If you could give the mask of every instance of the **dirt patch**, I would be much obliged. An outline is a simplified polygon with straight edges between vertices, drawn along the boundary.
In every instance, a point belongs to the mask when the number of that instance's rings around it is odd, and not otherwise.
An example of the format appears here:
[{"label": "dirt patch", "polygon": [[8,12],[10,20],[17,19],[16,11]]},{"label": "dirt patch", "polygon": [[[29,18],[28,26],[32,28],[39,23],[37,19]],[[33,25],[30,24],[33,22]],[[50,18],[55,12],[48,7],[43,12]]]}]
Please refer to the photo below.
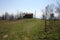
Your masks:
[{"label": "dirt patch", "polygon": [[7,38],[8,36],[8,34],[7,34],[3,36],[3,38]]}]

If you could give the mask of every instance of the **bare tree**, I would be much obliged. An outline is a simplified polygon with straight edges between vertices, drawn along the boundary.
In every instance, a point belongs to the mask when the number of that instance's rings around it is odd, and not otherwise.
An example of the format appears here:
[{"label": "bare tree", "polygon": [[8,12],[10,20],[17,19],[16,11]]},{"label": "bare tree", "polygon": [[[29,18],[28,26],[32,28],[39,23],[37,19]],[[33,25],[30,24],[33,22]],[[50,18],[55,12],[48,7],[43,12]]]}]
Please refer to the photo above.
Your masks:
[{"label": "bare tree", "polygon": [[46,19],[45,13],[43,9],[42,12],[43,12],[42,19]]},{"label": "bare tree", "polygon": [[[43,17],[45,17],[45,19],[52,19],[52,17],[54,18],[54,13],[53,13],[54,9],[53,5],[54,7],[54,4],[50,4],[52,5],[48,5],[46,6],[44,11],[43,12]],[[51,17],[52,13],[53,15],[53,17],[52,15]]]},{"label": "bare tree", "polygon": [[15,19],[14,18],[13,14],[11,14],[9,18],[11,20]]},{"label": "bare tree", "polygon": [[4,19],[7,20],[9,19],[9,15],[8,12],[5,12],[5,14]]},{"label": "bare tree", "polygon": [[58,15],[58,19],[60,19],[60,3],[58,2],[57,1],[56,11],[55,11]]},{"label": "bare tree", "polygon": [[48,31],[47,26],[47,21],[46,20],[49,20],[49,24],[50,24],[50,20],[54,19],[54,12],[53,14],[54,8],[53,7],[54,5],[52,3],[51,5],[47,5],[44,10],[45,11],[41,11],[43,12],[43,19],[45,19],[45,31],[46,33]]},{"label": "bare tree", "polygon": [[5,20],[5,18],[3,14],[2,16],[2,20]]}]

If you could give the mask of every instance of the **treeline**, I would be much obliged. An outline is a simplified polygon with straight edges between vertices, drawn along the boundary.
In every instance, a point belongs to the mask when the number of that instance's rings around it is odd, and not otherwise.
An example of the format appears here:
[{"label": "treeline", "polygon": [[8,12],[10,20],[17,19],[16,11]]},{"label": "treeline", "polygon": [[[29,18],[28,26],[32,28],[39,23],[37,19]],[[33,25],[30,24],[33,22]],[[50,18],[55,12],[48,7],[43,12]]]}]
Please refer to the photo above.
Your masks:
[{"label": "treeline", "polygon": [[46,6],[44,10],[41,11],[43,12],[42,19],[52,20],[50,19],[59,19],[60,21],[60,3],[57,2],[56,6],[55,4],[50,4]]},{"label": "treeline", "polygon": [[5,12],[5,15],[4,13],[1,17],[0,15],[0,20],[18,20],[24,18],[22,17],[26,15],[24,14],[30,14],[32,13],[24,12],[18,13],[14,15],[15,14],[10,14],[7,12]]}]

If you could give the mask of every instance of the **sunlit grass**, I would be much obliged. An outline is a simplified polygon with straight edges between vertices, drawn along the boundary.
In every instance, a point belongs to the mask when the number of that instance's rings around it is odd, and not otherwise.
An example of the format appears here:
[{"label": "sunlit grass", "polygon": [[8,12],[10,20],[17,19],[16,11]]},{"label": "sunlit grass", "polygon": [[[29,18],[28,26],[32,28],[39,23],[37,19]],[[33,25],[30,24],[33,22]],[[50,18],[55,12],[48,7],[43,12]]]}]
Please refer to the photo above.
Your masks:
[{"label": "sunlit grass", "polygon": [[[47,26],[47,30],[48,29],[46,33],[45,30],[45,21],[44,20],[36,19],[23,19],[19,20],[10,20],[12,21],[8,20],[0,20],[0,40],[46,40],[44,39],[51,40],[59,40],[60,36],[59,29],[60,31],[59,27],[60,29],[60,26],[56,26],[54,25],[56,24],[56,25],[58,25],[60,21],[59,19],[59,21],[55,21],[55,22],[55,24],[54,24],[53,25],[53,26]],[[46,37],[47,35],[47,39]],[[48,22],[49,22],[49,21],[48,20]],[[53,29],[50,29],[51,28]]]}]

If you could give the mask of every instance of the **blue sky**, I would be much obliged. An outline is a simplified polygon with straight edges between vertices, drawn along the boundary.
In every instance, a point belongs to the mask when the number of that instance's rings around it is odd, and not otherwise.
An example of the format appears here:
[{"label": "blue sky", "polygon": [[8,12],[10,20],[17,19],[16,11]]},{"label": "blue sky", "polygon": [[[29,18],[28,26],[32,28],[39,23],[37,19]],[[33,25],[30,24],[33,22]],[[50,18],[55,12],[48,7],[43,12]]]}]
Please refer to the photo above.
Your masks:
[{"label": "blue sky", "polygon": [[41,13],[42,15],[41,10],[45,8],[45,6],[47,6],[49,4],[56,3],[56,0],[0,0],[0,15],[5,12],[14,13],[16,13],[18,11],[31,12],[33,12],[34,14],[35,9],[37,13],[37,17],[40,17]]}]

